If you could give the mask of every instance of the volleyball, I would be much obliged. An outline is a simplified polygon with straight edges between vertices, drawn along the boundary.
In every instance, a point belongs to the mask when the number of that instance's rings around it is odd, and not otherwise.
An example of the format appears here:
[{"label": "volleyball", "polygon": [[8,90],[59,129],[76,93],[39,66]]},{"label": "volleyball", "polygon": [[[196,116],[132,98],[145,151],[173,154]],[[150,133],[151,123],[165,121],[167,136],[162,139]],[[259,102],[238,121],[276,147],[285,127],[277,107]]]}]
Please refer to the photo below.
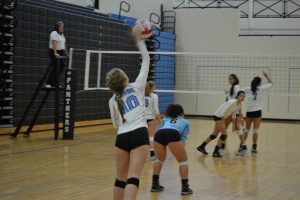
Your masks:
[{"label": "volleyball", "polygon": [[134,27],[133,28],[133,34],[135,38],[140,39],[144,39],[148,38],[152,35],[152,31],[150,23],[147,20],[143,19],[141,20],[137,20]]}]

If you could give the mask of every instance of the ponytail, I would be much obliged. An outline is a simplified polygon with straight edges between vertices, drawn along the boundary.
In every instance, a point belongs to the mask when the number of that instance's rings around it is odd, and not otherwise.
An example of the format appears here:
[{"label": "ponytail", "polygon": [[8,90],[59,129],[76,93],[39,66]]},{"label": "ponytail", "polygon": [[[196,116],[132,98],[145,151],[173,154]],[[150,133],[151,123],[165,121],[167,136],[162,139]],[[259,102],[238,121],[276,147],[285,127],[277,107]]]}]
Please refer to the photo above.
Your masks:
[{"label": "ponytail", "polygon": [[231,87],[230,90],[230,95],[231,97],[234,93],[234,86],[239,84],[239,78],[234,74],[230,74],[229,77],[231,77],[234,81],[234,82]]},{"label": "ponytail", "polygon": [[261,78],[259,77],[254,77],[254,78],[251,83],[251,90],[254,95],[258,94],[257,93],[257,88],[261,83]]},{"label": "ponytail", "polygon": [[123,106],[122,99],[122,95],[120,94],[116,94],[116,98],[119,112],[120,112],[122,118],[122,122],[123,122],[127,121],[124,119]]}]

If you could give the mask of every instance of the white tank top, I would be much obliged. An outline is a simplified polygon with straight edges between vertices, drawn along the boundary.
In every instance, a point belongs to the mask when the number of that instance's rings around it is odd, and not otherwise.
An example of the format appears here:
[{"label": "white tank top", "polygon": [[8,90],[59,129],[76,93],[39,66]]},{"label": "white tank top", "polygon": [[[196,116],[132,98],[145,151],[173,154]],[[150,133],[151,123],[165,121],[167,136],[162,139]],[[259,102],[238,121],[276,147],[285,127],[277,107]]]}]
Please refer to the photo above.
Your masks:
[{"label": "white tank top", "polygon": [[146,96],[145,99],[146,115],[146,120],[155,119],[156,116],[159,115],[158,102],[158,95],[154,93],[151,93],[150,96]]}]

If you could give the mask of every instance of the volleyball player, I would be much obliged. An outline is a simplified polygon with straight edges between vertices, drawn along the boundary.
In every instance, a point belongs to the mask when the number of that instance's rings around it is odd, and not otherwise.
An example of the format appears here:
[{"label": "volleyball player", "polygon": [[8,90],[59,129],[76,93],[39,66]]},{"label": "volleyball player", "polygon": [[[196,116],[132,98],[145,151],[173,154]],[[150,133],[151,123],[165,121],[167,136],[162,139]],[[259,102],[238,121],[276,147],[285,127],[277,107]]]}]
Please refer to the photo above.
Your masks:
[{"label": "volleyball player", "polygon": [[153,145],[154,135],[155,134],[158,123],[160,121],[158,105],[158,96],[154,93],[153,92],[155,89],[155,83],[152,81],[148,81],[150,82],[147,82],[145,90],[145,100],[146,114],[146,118],[148,127],[148,131],[150,144],[150,160],[154,160],[156,159]]},{"label": "volleyball player", "polygon": [[[233,99],[229,100],[221,105],[214,114],[213,116],[215,123],[214,129],[212,134],[199,146],[196,149],[206,155],[208,154],[206,150],[205,149],[206,145],[213,140],[218,136],[219,132],[221,132],[221,135],[218,140],[217,144],[213,153],[213,157],[222,157],[219,151],[220,148],[222,144],[226,139],[227,137],[227,133],[226,126],[225,122],[228,117],[232,116],[232,124],[235,124],[236,116],[236,115],[240,110],[242,101],[244,101],[245,97],[245,92],[241,90],[237,93],[236,99]],[[235,130],[235,126],[233,126],[233,133]],[[242,132],[241,128],[238,132]]]},{"label": "volleyball player", "polygon": [[[226,96],[227,94],[226,101],[233,99],[235,99],[239,90],[240,90],[239,81],[239,79],[236,74],[230,74],[228,77],[228,81],[230,85],[231,86],[229,91],[226,90],[225,92]],[[243,119],[243,116],[238,114],[243,112],[240,111],[237,115],[236,123],[231,125],[234,126],[235,126],[235,130],[239,130],[239,127],[241,123],[241,120],[239,119]],[[229,117],[225,119],[226,128],[226,130],[232,121],[232,118],[230,117]],[[223,152],[225,149],[226,145],[226,141],[225,140],[221,146],[220,151],[221,152]],[[239,137],[243,137],[241,134]]]},{"label": "volleyball player", "polygon": [[257,153],[257,146],[258,134],[261,121],[262,111],[262,106],[261,93],[267,90],[272,87],[272,82],[270,78],[266,72],[263,72],[263,74],[267,80],[268,84],[261,86],[261,78],[259,77],[254,77],[251,83],[251,87],[245,88],[245,92],[246,91],[248,95],[248,99],[246,111],[246,121],[245,136],[245,140],[246,140],[252,124],[253,122],[253,143],[251,151],[253,153]]},{"label": "volleyball player", "polygon": [[[109,71],[106,78],[107,84],[109,88],[114,94],[109,102],[110,112],[113,124],[118,129],[115,147],[116,172],[117,172],[114,190],[114,200],[121,199],[131,200],[136,198],[139,185],[139,178],[145,162],[149,148],[149,140],[145,115],[145,102],[144,91],[149,69],[150,58],[145,44],[143,40],[137,38],[137,46],[142,56],[142,61],[141,70],[135,82],[129,84],[127,75],[121,69],[115,68]],[[139,35],[137,33],[133,35]]]},{"label": "volleyball player", "polygon": [[168,106],[165,115],[166,115],[162,120],[162,126],[156,133],[154,139],[154,146],[157,158],[155,164],[154,162],[153,170],[152,185],[151,192],[156,192],[163,191],[164,187],[159,184],[159,176],[164,162],[166,158],[167,153],[166,148],[168,146],[171,152],[179,163],[179,171],[181,179],[181,195],[188,195],[194,192],[189,188],[188,179],[188,171],[187,154],[184,147],[184,144],[188,136],[190,127],[189,123],[184,117],[184,112],[183,108],[179,105],[172,104]]}]

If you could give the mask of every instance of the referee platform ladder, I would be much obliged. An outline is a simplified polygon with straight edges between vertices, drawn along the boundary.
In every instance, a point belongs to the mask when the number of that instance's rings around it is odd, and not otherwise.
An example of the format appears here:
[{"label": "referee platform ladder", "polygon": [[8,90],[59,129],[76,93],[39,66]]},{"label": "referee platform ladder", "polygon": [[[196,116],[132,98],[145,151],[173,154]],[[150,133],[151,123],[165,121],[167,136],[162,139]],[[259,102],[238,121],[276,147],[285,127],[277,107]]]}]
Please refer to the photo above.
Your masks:
[{"label": "referee platform ladder", "polygon": [[[59,136],[59,131],[63,129],[63,139],[73,139],[74,135],[73,133],[74,127],[74,111],[75,107],[76,75],[76,71],[71,69],[71,61],[69,61],[69,57],[64,57],[62,56],[58,58],[57,69],[59,69],[61,62],[68,62],[68,69],[66,70],[65,81],[65,88],[60,87],[59,82],[59,71],[60,70],[56,70],[56,86],[51,88],[45,87],[45,83],[50,72],[52,67],[50,64],[47,69],[36,88],[31,99],[24,112],[21,119],[20,119],[14,132],[9,136],[12,138],[16,138],[20,132],[29,113],[32,109],[37,100],[37,98],[40,93],[44,93],[42,98],[25,132],[23,132],[25,138],[29,137],[32,130],[40,113],[44,106],[49,96],[50,92],[55,92],[54,99],[55,97],[54,114],[54,139],[57,140]],[[64,92],[64,103],[60,102],[61,91]],[[59,127],[60,119],[63,119],[64,125],[63,127]],[[64,115],[59,114],[63,106]],[[70,49],[70,60],[72,57],[72,49]]]}]

